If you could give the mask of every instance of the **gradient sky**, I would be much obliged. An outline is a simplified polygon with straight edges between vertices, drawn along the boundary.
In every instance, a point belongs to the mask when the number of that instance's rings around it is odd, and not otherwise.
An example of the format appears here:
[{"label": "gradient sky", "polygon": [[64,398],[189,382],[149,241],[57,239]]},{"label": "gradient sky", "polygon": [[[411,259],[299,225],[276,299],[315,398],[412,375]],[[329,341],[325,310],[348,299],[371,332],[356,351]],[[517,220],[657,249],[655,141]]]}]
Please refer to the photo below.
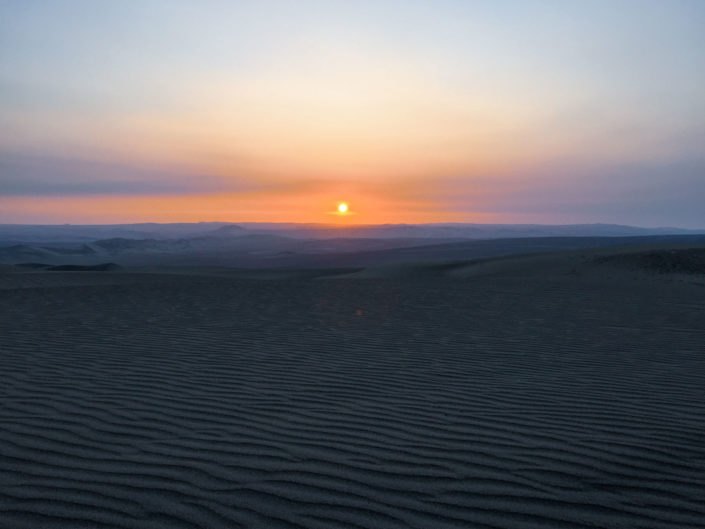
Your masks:
[{"label": "gradient sky", "polygon": [[[143,221],[442,222],[617,223],[705,228],[705,1],[536,0],[214,1],[68,1],[0,0],[0,223],[102,223]],[[342,218],[330,212],[344,199],[355,214]]]}]

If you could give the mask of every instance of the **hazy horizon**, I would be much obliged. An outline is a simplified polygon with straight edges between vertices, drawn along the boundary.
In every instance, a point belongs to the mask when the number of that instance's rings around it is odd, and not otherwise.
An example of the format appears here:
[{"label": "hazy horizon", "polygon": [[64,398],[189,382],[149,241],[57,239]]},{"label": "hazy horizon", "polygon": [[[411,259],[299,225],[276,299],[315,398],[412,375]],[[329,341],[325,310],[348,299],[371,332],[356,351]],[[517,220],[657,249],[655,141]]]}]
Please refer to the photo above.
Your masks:
[{"label": "hazy horizon", "polygon": [[189,222],[177,221],[171,222],[145,221],[102,223],[76,223],[66,222],[40,223],[0,222],[0,226],[37,226],[66,227],[115,226],[148,225],[153,224],[166,226],[183,224],[188,225],[196,225],[200,224],[249,227],[266,226],[289,226],[293,227],[308,226],[331,228],[357,228],[395,226],[399,227],[408,226],[428,226],[432,227],[455,226],[499,227],[503,226],[512,227],[528,227],[535,226],[539,227],[604,226],[610,226],[641,229],[668,229],[696,231],[705,231],[702,227],[688,227],[669,225],[637,225],[599,222],[585,223],[487,223],[461,222],[426,222],[414,223],[410,222],[386,223],[320,222],[270,222],[244,221],[240,222],[234,221],[202,220]]},{"label": "hazy horizon", "polygon": [[[165,1],[102,3],[69,0],[61,2],[3,2],[0,10],[0,224],[106,224],[152,222],[295,222],[349,225],[443,223],[562,224],[598,223],[705,229],[705,3],[694,0],[552,1],[312,1],[205,2]],[[335,213],[342,202],[350,205],[347,214]]]}]

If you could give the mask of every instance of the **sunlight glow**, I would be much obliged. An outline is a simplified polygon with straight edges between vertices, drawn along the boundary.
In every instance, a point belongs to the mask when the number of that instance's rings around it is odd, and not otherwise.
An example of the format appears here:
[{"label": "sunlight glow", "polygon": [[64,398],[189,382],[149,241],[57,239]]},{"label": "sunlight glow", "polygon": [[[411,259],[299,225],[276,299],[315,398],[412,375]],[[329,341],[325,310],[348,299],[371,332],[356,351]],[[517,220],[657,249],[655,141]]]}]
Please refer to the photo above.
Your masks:
[{"label": "sunlight glow", "polygon": [[700,87],[705,86],[705,1],[624,0],[583,2],[416,0],[363,0],[337,3],[316,0],[93,2],[0,2],[0,130],[13,132],[0,135],[0,223],[198,222],[203,221],[350,224],[447,222],[556,223],[607,222],[701,228],[705,225],[702,187],[705,110]]}]

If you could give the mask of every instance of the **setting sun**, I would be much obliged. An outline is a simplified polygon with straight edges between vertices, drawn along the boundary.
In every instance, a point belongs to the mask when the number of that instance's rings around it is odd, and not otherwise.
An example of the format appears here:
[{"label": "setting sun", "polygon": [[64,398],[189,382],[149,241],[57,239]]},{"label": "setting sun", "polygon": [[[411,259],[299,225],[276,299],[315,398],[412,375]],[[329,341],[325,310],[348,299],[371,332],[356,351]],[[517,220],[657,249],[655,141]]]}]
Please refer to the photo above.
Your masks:
[{"label": "setting sun", "polygon": [[344,214],[348,212],[348,205],[345,203],[340,203],[337,208],[339,214]]}]

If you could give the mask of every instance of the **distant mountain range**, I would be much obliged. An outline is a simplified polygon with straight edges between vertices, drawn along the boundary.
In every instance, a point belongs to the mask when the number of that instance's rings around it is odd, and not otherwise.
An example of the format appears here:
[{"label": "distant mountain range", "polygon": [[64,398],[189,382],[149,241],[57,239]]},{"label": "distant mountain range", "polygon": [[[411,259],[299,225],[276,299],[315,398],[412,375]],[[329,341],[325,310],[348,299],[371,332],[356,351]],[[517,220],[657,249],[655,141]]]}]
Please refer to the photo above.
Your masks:
[{"label": "distant mountain range", "polygon": [[675,234],[703,234],[705,230],[693,230],[666,227],[646,228],[609,224],[544,225],[522,224],[480,224],[458,223],[432,224],[401,224],[367,225],[344,227],[337,226],[294,224],[245,224],[239,225],[246,229],[272,231],[294,237],[315,238],[342,237],[399,238],[486,239],[524,237],[564,237],[568,236],[613,237]]},{"label": "distant mountain range", "polygon": [[705,230],[693,230],[666,227],[646,228],[609,224],[543,225],[519,224],[480,224],[458,223],[434,224],[395,224],[346,226],[315,224],[250,223],[237,224],[214,222],[176,223],[167,224],[149,223],[106,225],[34,225],[0,224],[0,246],[41,243],[46,244],[89,243],[97,240],[117,238],[130,239],[153,239],[157,240],[205,237],[229,237],[250,234],[267,234],[299,239],[338,239],[342,238],[403,239],[431,238],[436,239],[486,239],[520,237],[533,237],[598,236],[611,237],[680,234],[703,234]]},{"label": "distant mountain range", "polygon": [[343,227],[311,225],[197,223],[193,224],[145,224],[90,226],[52,226],[0,225],[0,264],[39,263],[49,265],[92,265],[112,261],[123,266],[152,266],[156,265],[254,267],[334,267],[357,266],[415,260],[432,261],[475,258],[566,249],[643,243],[663,240],[688,242],[705,240],[705,231],[686,230],[671,228],[641,228],[604,224],[559,226],[454,224],[388,225]]}]

